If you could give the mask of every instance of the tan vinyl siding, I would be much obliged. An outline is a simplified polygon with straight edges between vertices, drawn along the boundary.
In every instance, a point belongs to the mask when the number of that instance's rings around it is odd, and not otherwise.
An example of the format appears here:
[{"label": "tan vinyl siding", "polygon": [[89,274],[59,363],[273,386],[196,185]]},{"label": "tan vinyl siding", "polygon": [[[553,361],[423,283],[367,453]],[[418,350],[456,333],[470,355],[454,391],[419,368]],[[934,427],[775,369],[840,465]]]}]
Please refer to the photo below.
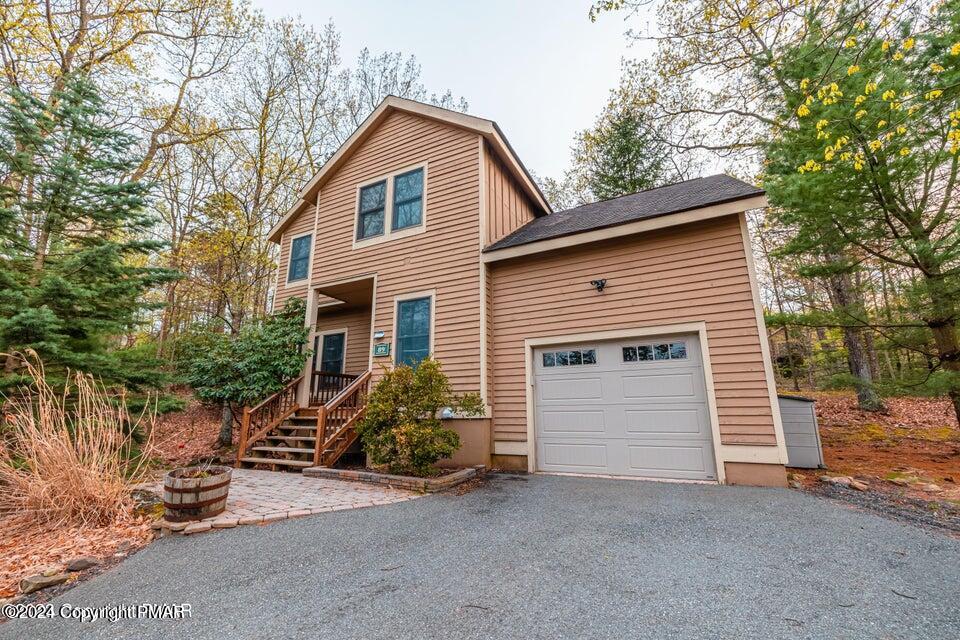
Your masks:
[{"label": "tan vinyl siding", "polygon": [[[494,439],[521,442],[527,439],[524,339],[531,338],[699,321],[706,322],[722,440],[723,444],[775,445],[775,435],[746,260],[738,215],[730,215],[714,220],[530,256],[492,264],[493,382]],[[588,283],[598,278],[607,278],[607,289],[601,294]]]},{"label": "tan vinyl siding", "polygon": [[[288,298],[295,297],[306,298],[308,287],[308,278],[288,284],[287,279],[289,268],[289,258],[292,239],[314,231],[315,207],[311,206],[307,208],[294,219],[288,228],[284,231],[280,245],[279,260],[277,279],[277,289],[274,304],[274,309],[281,309]],[[314,251],[313,242],[310,251]]]},{"label": "tan vinyl siding", "polygon": [[359,374],[367,370],[369,365],[370,343],[370,308],[327,312],[319,315],[316,325],[317,333],[347,328],[344,364],[344,373],[353,374]]},{"label": "tan vinyl siding", "polygon": [[490,244],[508,235],[534,218],[534,209],[528,198],[522,191],[517,183],[491,149],[485,142],[486,182],[488,219],[485,243]]},{"label": "tan vinyl siding", "polygon": [[[396,112],[387,117],[321,189],[313,272],[313,286],[367,274],[377,276],[374,328],[385,332],[384,340],[394,344],[394,296],[429,290],[436,290],[434,354],[441,361],[456,391],[478,391],[480,382],[478,345],[480,341],[479,284],[479,178],[478,135],[405,112]],[[353,249],[357,185],[423,162],[427,163],[425,193],[426,232]],[[388,359],[374,359],[374,375],[380,371],[376,364]]]}]

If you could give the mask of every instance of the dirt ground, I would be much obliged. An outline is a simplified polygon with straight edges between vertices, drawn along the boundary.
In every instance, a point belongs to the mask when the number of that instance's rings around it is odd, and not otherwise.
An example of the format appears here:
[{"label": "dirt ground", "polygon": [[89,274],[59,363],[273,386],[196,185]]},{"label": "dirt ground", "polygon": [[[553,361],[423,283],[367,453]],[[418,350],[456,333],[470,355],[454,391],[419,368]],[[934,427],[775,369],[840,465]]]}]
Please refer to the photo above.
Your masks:
[{"label": "dirt ground", "polygon": [[[803,394],[815,399],[826,470],[795,469],[793,478],[800,481],[805,490],[882,511],[935,525],[939,523],[952,531],[960,531],[960,432],[950,403],[945,400],[915,397],[889,398],[885,400],[886,410],[880,413],[864,412],[857,408],[855,394],[848,392],[816,392]],[[818,478],[823,475],[852,477],[866,483],[869,489],[862,492],[821,482]]]},{"label": "dirt ground", "polygon": [[159,416],[154,429],[154,457],[158,458],[165,467],[181,466],[200,459],[212,457],[218,453],[216,443],[220,426],[220,412],[219,408],[206,406],[191,398],[185,410]]}]

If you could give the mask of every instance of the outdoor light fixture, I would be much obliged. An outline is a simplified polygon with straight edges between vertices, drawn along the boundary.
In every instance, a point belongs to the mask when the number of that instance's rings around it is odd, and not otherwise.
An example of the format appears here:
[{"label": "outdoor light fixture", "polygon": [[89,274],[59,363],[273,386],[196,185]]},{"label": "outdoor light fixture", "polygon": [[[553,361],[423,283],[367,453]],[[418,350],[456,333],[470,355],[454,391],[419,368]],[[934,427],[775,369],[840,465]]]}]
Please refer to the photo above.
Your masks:
[{"label": "outdoor light fixture", "polygon": [[385,332],[381,330],[375,330],[373,334],[373,338],[376,339],[381,339],[385,336]]},{"label": "outdoor light fixture", "polygon": [[607,280],[605,279],[590,280],[590,284],[595,287],[598,292],[602,292],[606,285]]}]

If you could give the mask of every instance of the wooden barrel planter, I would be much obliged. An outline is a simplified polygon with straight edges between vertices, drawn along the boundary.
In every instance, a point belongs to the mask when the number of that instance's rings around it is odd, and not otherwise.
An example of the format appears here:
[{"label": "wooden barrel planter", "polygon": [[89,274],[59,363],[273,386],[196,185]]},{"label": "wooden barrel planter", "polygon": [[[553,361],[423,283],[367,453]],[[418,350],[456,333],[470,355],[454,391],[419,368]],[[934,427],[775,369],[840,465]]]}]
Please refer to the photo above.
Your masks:
[{"label": "wooden barrel planter", "polygon": [[164,519],[171,522],[182,522],[199,520],[217,515],[225,511],[232,471],[230,467],[218,466],[208,467],[186,467],[173,470],[165,474],[163,500],[165,511]]}]

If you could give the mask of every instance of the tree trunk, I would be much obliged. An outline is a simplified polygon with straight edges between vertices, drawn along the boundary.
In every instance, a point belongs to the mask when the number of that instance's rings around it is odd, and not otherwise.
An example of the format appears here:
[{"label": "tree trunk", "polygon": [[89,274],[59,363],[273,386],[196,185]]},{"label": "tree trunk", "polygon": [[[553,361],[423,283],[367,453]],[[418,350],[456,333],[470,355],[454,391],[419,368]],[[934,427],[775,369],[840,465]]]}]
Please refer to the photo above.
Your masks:
[{"label": "tree trunk", "polygon": [[233,412],[229,402],[223,402],[222,409],[221,426],[218,441],[218,445],[224,447],[232,446],[233,440],[232,436],[233,432]]},{"label": "tree trunk", "polygon": [[940,264],[924,265],[924,281],[930,306],[928,315],[925,322],[931,331],[937,351],[936,356],[940,366],[951,375],[949,394],[958,424],[960,426],[960,341],[957,334],[957,305],[956,290],[942,273]]},{"label": "tree trunk", "polygon": [[[952,321],[930,326],[938,352],[939,359],[943,368],[951,374],[954,380],[960,379],[960,343],[958,343],[956,321]],[[960,389],[955,381],[948,393],[954,409],[958,425],[960,425]]]},{"label": "tree trunk", "polygon": [[880,371],[879,360],[875,344],[874,336],[872,330],[868,329],[862,332],[864,346],[870,367],[873,381],[878,381],[880,377]]},{"label": "tree trunk", "polygon": [[[861,328],[854,326],[842,326],[844,344],[847,350],[849,370],[854,377],[859,409],[867,411],[882,411],[884,407],[872,385],[873,375],[871,371],[869,358],[863,347]],[[857,311],[863,308],[859,305],[849,273],[842,273],[830,277],[831,297],[836,310],[846,310],[856,317],[860,315]]]}]

